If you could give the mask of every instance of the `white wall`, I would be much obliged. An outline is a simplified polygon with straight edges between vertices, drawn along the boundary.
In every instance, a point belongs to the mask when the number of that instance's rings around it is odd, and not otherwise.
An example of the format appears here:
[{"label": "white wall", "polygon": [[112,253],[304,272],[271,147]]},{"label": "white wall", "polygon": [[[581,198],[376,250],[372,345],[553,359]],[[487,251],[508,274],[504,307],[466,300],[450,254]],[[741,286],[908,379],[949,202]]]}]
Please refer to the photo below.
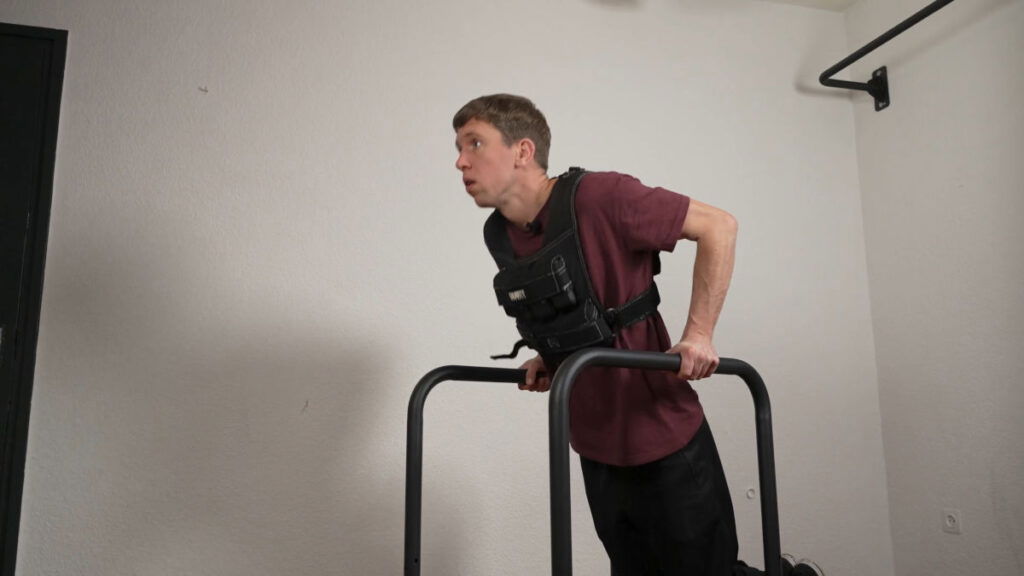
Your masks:
[{"label": "white wall", "polygon": [[[893,574],[881,430],[852,110],[847,97],[811,88],[819,71],[847,52],[842,14],[748,1],[396,2],[147,2],[33,0],[0,6],[3,21],[68,29],[70,35],[19,554],[20,574],[128,575],[393,574],[401,571],[406,402],[420,375],[441,363],[491,364],[486,355],[505,350],[516,336],[489,292],[492,268],[479,233],[484,216],[460,190],[449,118],[468,98],[500,90],[528,94],[547,113],[554,131],[552,168],[617,169],[726,208],[742,222],[736,274],[717,339],[722,355],[745,358],[761,370],[773,394],[783,549],[826,565],[830,574]],[[423,561],[425,574],[544,574],[549,565],[545,396],[520,393],[511,386],[452,384],[438,388],[427,407]],[[758,505],[743,495],[756,481],[750,400],[738,379],[717,378],[699,385],[723,452],[741,524],[741,555],[761,565]],[[694,247],[683,246],[666,260],[661,286],[671,331],[682,332]],[[575,566],[580,575],[607,573],[574,467]]]},{"label": "white wall", "polygon": [[[876,114],[867,96],[855,99],[860,166],[896,571],[901,575],[1024,574],[1024,452],[1019,445],[1024,433],[1024,394],[1021,390],[1024,332],[1024,106],[1024,0],[988,0],[952,3],[860,63],[851,77],[866,80],[877,66],[887,64],[892,94],[892,107]],[[850,44],[856,48],[922,7],[920,1],[861,0],[846,13]],[[941,531],[943,508],[962,511],[962,535],[954,536]]]}]

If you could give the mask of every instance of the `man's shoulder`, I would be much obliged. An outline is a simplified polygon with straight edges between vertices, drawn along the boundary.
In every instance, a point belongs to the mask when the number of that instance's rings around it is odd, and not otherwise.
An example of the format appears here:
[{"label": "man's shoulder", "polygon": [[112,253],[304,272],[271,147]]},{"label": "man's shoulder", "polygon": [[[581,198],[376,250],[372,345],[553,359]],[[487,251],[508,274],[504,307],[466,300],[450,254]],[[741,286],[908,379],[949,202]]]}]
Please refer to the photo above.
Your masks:
[{"label": "man's shoulder", "polygon": [[600,201],[610,195],[614,195],[639,184],[638,180],[630,175],[612,171],[587,171],[578,185],[578,200],[588,201]]},{"label": "man's shoulder", "polygon": [[615,171],[586,171],[581,182],[581,187],[585,182],[588,187],[607,186],[614,186],[622,183],[637,180],[633,176]]},{"label": "man's shoulder", "polygon": [[639,181],[629,175],[613,171],[587,171],[578,184],[575,200],[575,206],[577,214],[581,222],[612,222],[621,217],[623,213],[623,203],[628,204],[636,194]]}]

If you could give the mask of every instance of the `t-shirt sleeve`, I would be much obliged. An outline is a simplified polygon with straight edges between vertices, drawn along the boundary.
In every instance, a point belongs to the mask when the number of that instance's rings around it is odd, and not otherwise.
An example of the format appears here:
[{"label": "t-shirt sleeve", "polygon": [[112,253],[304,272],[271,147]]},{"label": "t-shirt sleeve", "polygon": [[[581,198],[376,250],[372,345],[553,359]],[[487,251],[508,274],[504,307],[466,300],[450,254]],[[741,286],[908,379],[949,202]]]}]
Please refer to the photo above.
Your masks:
[{"label": "t-shirt sleeve", "polygon": [[679,239],[690,201],[689,197],[660,187],[648,187],[632,176],[611,172],[599,172],[587,175],[581,183],[581,193],[585,192],[593,200],[589,204],[605,218],[627,249],[638,251],[672,251]]}]

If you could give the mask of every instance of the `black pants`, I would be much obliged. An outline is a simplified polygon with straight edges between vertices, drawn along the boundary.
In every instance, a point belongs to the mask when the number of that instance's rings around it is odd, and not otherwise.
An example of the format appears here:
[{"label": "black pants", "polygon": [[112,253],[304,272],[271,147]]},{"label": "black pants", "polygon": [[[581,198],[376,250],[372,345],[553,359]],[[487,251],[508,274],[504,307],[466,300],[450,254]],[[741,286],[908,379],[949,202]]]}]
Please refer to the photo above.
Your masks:
[{"label": "black pants", "polygon": [[657,461],[633,467],[612,466],[581,458],[585,487],[596,530],[611,560],[613,576],[718,576],[761,573],[737,562],[738,547],[733,506],[724,473],[710,428],[705,420],[689,444],[679,451]]}]

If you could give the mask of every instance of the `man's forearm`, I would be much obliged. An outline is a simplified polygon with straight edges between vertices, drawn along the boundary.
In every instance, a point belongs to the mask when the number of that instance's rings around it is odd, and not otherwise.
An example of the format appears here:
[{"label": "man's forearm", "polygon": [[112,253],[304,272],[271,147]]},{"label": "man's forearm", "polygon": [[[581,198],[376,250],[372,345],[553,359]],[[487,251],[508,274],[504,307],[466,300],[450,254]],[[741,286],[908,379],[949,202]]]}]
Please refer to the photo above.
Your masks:
[{"label": "man's forearm", "polygon": [[721,224],[701,235],[697,240],[697,249],[694,267],[692,289],[689,311],[682,339],[699,338],[711,341],[719,315],[722,310],[731,279],[734,264],[737,227],[734,219],[726,217]]}]

